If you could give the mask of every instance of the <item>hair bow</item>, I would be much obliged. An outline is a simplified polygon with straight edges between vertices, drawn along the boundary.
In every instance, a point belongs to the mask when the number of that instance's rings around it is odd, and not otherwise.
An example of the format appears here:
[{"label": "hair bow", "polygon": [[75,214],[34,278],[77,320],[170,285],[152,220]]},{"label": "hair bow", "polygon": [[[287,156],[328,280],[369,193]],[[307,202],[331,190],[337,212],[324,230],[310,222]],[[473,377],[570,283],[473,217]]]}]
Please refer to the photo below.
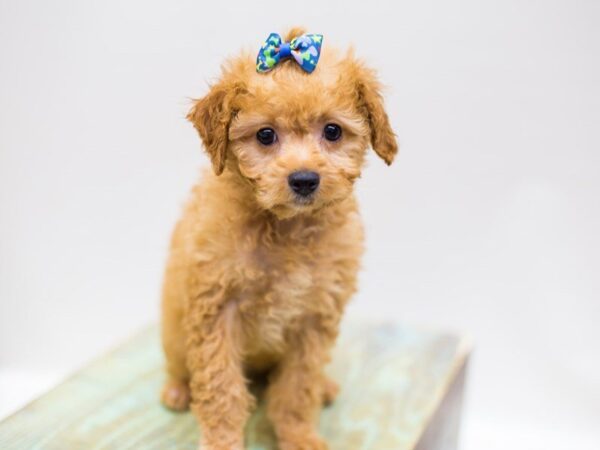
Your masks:
[{"label": "hair bow", "polygon": [[288,43],[283,41],[280,35],[276,33],[271,33],[259,51],[257,58],[257,72],[263,73],[272,70],[281,60],[291,57],[299,64],[302,69],[308,73],[313,72],[319,60],[321,47],[323,36],[319,34],[304,34],[293,39]]}]

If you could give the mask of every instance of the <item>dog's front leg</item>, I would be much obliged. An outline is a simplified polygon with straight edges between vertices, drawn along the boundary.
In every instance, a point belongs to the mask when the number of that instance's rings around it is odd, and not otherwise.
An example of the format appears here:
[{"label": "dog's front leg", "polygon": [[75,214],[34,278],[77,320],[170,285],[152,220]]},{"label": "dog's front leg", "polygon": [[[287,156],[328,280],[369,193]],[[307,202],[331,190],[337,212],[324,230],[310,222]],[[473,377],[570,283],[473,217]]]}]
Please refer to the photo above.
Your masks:
[{"label": "dog's front leg", "polygon": [[323,368],[328,359],[329,349],[332,339],[328,334],[313,323],[309,322],[289,338],[288,351],[271,376],[267,394],[268,404],[267,408],[269,417],[272,422],[279,441],[279,449],[284,450],[327,450],[327,445],[318,435],[316,431],[316,420],[322,405],[324,391],[323,380]]},{"label": "dog's front leg", "polygon": [[191,407],[198,419],[202,433],[200,450],[240,450],[244,448],[243,430],[254,400],[248,391],[241,363],[241,346],[237,311],[235,303],[231,302],[213,312],[192,311],[188,316],[188,343],[187,360],[191,375],[190,385],[192,400]]}]

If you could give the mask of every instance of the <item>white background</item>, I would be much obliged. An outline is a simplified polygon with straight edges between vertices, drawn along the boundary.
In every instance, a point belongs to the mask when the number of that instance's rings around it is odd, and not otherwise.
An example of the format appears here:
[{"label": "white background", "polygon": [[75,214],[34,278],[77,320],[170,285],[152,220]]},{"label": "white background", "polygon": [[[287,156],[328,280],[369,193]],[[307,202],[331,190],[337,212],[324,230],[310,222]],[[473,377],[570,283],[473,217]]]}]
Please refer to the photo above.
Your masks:
[{"label": "white background", "polygon": [[390,169],[373,156],[358,187],[368,238],[360,291],[352,307],[353,313],[391,317],[406,323],[470,332],[476,343],[469,385],[462,449],[600,449],[600,133],[600,3],[593,1],[424,1],[384,3],[341,0],[332,2],[166,1],[0,1],[0,415],[7,413],[158,316],[159,289],[170,230],[200,166],[206,164],[196,133],[184,119],[189,97],[202,95],[224,57],[244,48],[257,49],[268,34],[298,24],[325,35],[324,46],[355,44],[358,53],[380,71],[390,115],[402,146],[398,160]]}]

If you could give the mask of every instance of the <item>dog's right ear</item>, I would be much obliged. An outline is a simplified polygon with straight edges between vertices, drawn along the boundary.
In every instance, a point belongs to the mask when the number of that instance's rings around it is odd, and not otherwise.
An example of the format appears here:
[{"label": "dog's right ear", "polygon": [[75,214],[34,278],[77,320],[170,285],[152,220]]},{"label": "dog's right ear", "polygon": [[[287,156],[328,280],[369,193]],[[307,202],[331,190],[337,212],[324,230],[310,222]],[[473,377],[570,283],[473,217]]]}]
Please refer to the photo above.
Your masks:
[{"label": "dog's right ear", "polygon": [[208,94],[204,97],[195,101],[192,107],[187,115],[187,119],[193,123],[201,138],[213,165],[214,172],[219,175],[224,171],[228,144],[228,132],[230,123],[236,111],[235,98],[242,88],[236,83],[228,83],[221,81],[212,86]]}]

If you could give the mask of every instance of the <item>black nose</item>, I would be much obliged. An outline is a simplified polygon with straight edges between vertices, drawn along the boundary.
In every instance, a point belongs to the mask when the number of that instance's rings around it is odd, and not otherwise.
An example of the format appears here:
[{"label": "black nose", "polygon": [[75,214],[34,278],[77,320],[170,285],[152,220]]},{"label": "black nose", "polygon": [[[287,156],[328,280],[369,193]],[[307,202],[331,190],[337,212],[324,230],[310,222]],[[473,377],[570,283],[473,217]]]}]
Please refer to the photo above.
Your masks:
[{"label": "black nose", "polygon": [[309,171],[296,171],[288,176],[288,183],[291,189],[296,193],[301,196],[307,196],[314,192],[318,188],[320,180],[319,174],[315,172]]}]

